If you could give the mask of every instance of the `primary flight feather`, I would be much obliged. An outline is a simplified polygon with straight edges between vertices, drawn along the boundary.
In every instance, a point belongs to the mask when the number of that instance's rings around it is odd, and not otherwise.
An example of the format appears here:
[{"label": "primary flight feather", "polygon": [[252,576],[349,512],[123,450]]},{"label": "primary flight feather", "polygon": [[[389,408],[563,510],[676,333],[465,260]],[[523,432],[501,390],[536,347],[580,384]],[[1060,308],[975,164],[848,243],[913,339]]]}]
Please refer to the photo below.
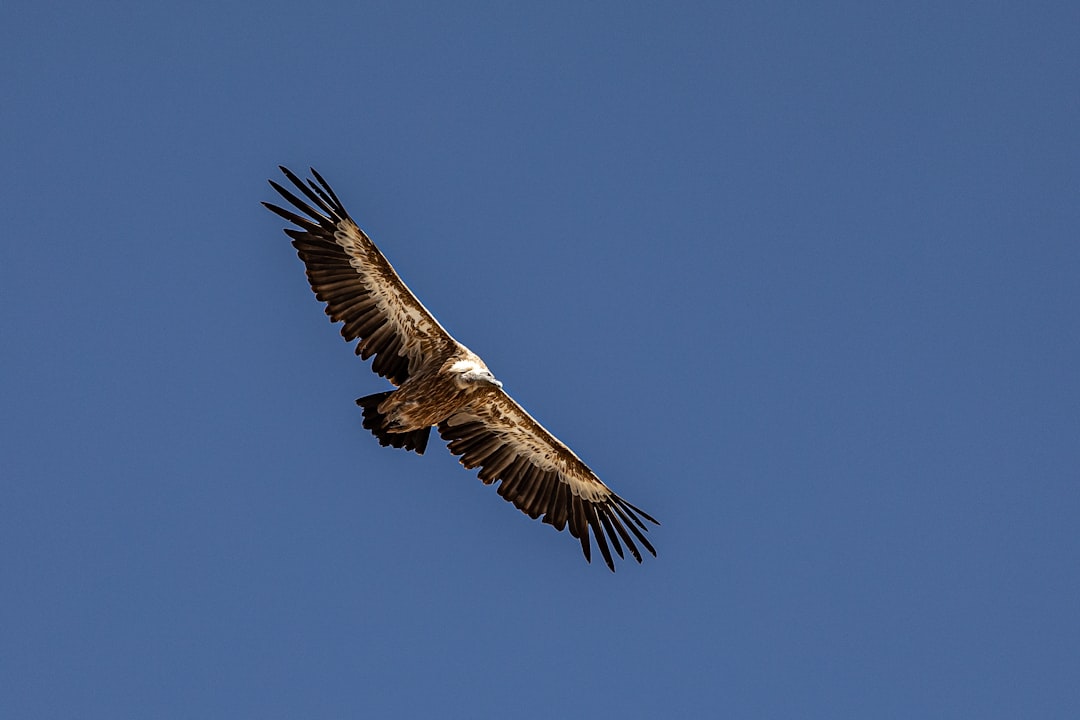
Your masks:
[{"label": "primary flight feather", "polygon": [[614,494],[574,453],[535,420],[505,392],[482,360],[451,336],[409,290],[376,246],[351,218],[331,188],[313,168],[306,184],[284,166],[281,170],[301,196],[271,180],[270,184],[294,209],[263,203],[267,208],[297,227],[284,229],[305,265],[310,285],[333,322],[344,322],[341,333],[347,341],[359,340],[355,352],[364,359],[373,358],[372,369],[398,388],[357,399],[363,411],[363,424],[382,444],[423,454],[433,425],[465,468],[479,468],[478,476],[486,485],[499,481],[498,494],[534,519],[540,518],[560,531],[565,528],[580,541],[585,558],[591,561],[590,531],[609,569],[615,569],[611,551],[624,558],[623,545],[640,564],[639,544],[653,556],[657,554],[645,535],[647,522],[658,524],[651,516]]}]

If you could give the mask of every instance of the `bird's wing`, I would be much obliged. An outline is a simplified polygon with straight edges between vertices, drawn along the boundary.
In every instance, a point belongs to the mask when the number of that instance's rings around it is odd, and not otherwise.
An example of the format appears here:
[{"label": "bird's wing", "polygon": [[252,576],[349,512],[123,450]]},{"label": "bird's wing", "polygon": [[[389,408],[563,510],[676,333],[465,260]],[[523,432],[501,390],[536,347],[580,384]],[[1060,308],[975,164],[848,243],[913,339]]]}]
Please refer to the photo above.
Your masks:
[{"label": "bird's wing", "polygon": [[623,558],[622,542],[639,564],[642,558],[634,539],[655,557],[656,552],[643,533],[647,530],[645,521],[659,524],[655,519],[615,494],[565,445],[552,435],[500,388],[477,392],[467,406],[438,425],[439,432],[465,468],[480,468],[479,477],[486,485],[499,480],[498,494],[534,519],[540,518],[560,531],[565,527],[580,541],[586,559],[591,560],[590,529],[607,565],[615,570],[609,544]]},{"label": "bird's wing", "polygon": [[285,228],[304,264],[310,284],[318,299],[326,303],[326,312],[334,322],[344,322],[341,333],[347,341],[359,339],[355,352],[364,359],[374,356],[372,369],[398,386],[425,364],[426,359],[452,349],[457,343],[406,286],[380,251],[350,217],[330,187],[315,170],[310,170],[315,180],[302,181],[284,166],[281,171],[302,194],[302,198],[271,180],[272,187],[300,213],[268,203],[262,204],[301,229]]}]

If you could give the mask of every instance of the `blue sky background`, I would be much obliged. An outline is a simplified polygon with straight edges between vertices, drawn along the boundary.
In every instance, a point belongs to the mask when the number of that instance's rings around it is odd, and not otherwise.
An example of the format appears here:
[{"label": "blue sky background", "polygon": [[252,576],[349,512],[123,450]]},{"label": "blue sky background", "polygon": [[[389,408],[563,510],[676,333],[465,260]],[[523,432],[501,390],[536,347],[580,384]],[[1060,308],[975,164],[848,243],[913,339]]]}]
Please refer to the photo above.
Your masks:
[{"label": "blue sky background", "polygon": [[[460,717],[1008,718],[1080,716],[1080,8],[1078,3],[542,3],[15,3],[0,9],[4,235],[0,250],[0,679],[0,716],[13,718]],[[584,562],[575,541],[519,514],[435,443],[423,458],[380,447],[362,427],[353,399],[387,387],[346,347],[314,298],[278,220],[260,207],[277,164],[318,168],[424,302],[451,332],[485,358],[510,392],[624,496],[663,521],[651,535],[660,557],[610,571]]]}]

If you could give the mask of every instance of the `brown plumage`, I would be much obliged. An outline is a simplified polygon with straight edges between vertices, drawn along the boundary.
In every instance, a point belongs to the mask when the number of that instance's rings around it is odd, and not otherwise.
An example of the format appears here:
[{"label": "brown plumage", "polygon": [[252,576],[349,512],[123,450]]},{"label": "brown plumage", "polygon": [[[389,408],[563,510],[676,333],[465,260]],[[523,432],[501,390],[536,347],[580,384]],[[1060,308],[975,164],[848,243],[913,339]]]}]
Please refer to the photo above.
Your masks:
[{"label": "brown plumage", "polygon": [[330,187],[315,170],[306,184],[284,167],[280,169],[304,198],[270,180],[270,184],[298,213],[266,202],[264,206],[298,227],[285,229],[305,266],[311,287],[333,322],[342,322],[341,334],[347,341],[358,340],[355,352],[364,359],[373,358],[372,369],[398,388],[357,399],[363,410],[363,424],[383,445],[424,453],[433,425],[465,468],[480,468],[478,476],[486,485],[499,481],[498,493],[525,513],[579,539],[586,560],[591,560],[590,533],[609,568],[615,570],[611,551],[624,558],[623,545],[639,563],[642,559],[637,542],[655,557],[656,552],[645,536],[647,522],[658,522],[614,493],[572,452],[507,395],[481,359],[448,334],[405,285],[369,237],[352,220]]}]

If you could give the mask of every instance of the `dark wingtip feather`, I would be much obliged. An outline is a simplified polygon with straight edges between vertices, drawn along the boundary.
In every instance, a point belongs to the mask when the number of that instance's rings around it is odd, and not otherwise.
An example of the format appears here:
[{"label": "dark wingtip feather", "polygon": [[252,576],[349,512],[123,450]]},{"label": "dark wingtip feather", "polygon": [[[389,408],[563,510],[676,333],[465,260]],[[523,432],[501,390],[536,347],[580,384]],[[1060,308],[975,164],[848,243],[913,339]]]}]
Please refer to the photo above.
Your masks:
[{"label": "dark wingtip feather", "polygon": [[598,508],[596,513],[599,517],[604,529],[608,536],[617,554],[622,559],[626,559],[618,537],[614,530],[608,515],[609,515],[607,508]]},{"label": "dark wingtip feather", "polygon": [[605,562],[611,571],[615,572],[614,562],[607,543],[603,528],[598,518],[598,509],[590,503],[586,505],[587,521],[596,539],[598,547]]},{"label": "dark wingtip feather", "polygon": [[293,185],[312,203],[336,221],[340,220],[343,213],[339,213],[332,203],[328,203],[321,195],[321,191],[315,192],[304,182],[294,174],[286,169],[282,168],[283,172]]},{"label": "dark wingtip feather", "polygon": [[614,511],[606,513],[611,523],[615,528],[632,555],[639,564],[642,563],[642,557],[631,537],[624,527],[617,512]]},{"label": "dark wingtip feather", "polygon": [[290,181],[299,186],[302,186],[302,182],[299,180],[298,176],[289,169],[283,165],[279,165],[279,168],[282,172]]},{"label": "dark wingtip feather", "polygon": [[308,233],[317,233],[320,229],[319,225],[288,210],[267,202],[260,203],[269,210],[280,217],[304,229]]},{"label": "dark wingtip feather", "polygon": [[343,208],[342,204],[330,186],[323,178],[313,167],[309,167],[310,172],[322,187],[338,208]]},{"label": "dark wingtip feather", "polygon": [[[305,213],[317,221],[333,222],[332,218],[325,216],[302,200],[289,190],[272,180],[270,180],[270,185],[286,200],[297,209]],[[327,210],[328,215],[333,215],[332,211]]]},{"label": "dark wingtip feather", "polygon": [[[655,558],[656,552],[643,533],[643,531],[647,531],[638,519],[634,516],[633,512],[623,507],[621,503],[617,502],[613,502],[610,506],[619,517],[624,521],[624,525],[643,545]],[[641,530],[638,529],[638,525],[641,525]]]},{"label": "dark wingtip feather", "polygon": [[[619,497],[619,503],[632,510],[646,520],[660,527],[660,522],[639,508],[626,501]],[[644,525],[642,525],[643,529]]]}]

